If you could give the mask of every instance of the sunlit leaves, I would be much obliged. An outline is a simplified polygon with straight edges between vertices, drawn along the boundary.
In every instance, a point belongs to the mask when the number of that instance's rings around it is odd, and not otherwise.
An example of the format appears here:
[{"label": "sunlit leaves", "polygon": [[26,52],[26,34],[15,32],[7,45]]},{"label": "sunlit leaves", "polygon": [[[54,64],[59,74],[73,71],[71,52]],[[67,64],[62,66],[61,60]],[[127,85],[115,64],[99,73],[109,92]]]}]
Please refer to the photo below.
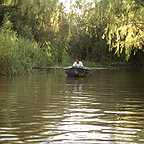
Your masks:
[{"label": "sunlit leaves", "polygon": [[[123,55],[128,60],[132,54],[134,54],[140,49],[144,49],[144,8],[141,3],[143,3],[142,0],[82,0],[70,1],[69,7],[69,11],[64,11],[64,6],[60,4],[58,0],[2,0],[5,9],[3,13],[8,14],[13,25],[12,29],[14,34],[19,35],[29,40],[35,39],[40,45],[43,49],[41,52],[41,56],[47,56],[48,59],[55,57],[55,61],[61,61],[63,53],[68,50],[71,55],[72,49],[77,56],[77,52],[85,58],[91,58],[93,55],[93,60],[97,59],[97,57],[104,57],[104,53],[106,52],[109,54],[108,50],[110,50],[119,56]],[[15,42],[14,37],[8,39],[11,41]],[[7,25],[5,22],[5,26]]]},{"label": "sunlit leaves", "polygon": [[14,5],[15,1],[16,0],[4,0],[2,1],[3,5]]},{"label": "sunlit leaves", "polygon": [[121,15],[119,15],[115,14],[115,16],[112,22],[110,22],[105,30],[106,30],[106,38],[107,38],[110,49],[115,49],[115,53],[119,55],[123,53],[125,53],[126,59],[128,60],[131,55],[131,54],[134,50],[135,53],[138,49],[143,49],[144,45],[144,34],[143,27],[142,23],[143,23],[142,19],[138,19],[140,18],[139,15],[142,14],[141,16],[143,16],[141,6],[139,10],[135,8],[136,6],[135,2],[132,0],[126,0],[128,1],[123,1],[123,4],[121,10]]}]

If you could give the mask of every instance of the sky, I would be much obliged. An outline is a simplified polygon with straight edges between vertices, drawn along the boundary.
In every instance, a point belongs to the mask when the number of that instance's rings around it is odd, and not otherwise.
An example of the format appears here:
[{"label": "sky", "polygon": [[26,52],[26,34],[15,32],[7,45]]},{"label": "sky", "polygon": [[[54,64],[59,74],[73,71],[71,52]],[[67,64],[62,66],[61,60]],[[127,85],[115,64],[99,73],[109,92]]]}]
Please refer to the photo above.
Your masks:
[{"label": "sky", "polygon": [[68,12],[70,11],[70,3],[73,3],[77,0],[59,0],[59,2],[62,2],[65,8],[65,11]]},{"label": "sky", "polygon": [[[62,2],[65,8],[66,13],[67,12],[70,12],[70,3],[73,4],[74,4],[76,0],[59,0],[59,2]],[[85,0],[85,2],[89,2],[87,3],[94,1],[92,0]],[[101,0],[96,0],[99,1]],[[79,14],[79,9],[78,12]]]}]

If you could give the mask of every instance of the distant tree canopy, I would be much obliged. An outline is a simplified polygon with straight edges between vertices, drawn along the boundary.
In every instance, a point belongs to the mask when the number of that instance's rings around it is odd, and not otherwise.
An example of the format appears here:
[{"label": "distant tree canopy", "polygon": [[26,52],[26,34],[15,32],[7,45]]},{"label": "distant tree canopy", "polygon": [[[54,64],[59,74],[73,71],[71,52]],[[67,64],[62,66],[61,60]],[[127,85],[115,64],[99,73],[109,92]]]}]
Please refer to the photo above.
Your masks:
[{"label": "distant tree canopy", "polygon": [[69,12],[65,11],[64,5],[57,0],[0,0],[0,27],[3,28],[7,20],[11,22],[11,28],[13,32],[17,34],[18,39],[23,38],[27,40],[36,42],[41,50],[42,48],[42,53],[46,53],[46,57],[55,63],[60,63],[68,56],[72,58],[79,57],[85,60],[99,62],[118,61],[116,60],[126,62],[132,59],[140,60],[140,63],[144,62],[144,56],[143,52],[144,48],[144,0],[93,0],[89,1],[85,0],[77,0],[70,4],[70,8]]}]

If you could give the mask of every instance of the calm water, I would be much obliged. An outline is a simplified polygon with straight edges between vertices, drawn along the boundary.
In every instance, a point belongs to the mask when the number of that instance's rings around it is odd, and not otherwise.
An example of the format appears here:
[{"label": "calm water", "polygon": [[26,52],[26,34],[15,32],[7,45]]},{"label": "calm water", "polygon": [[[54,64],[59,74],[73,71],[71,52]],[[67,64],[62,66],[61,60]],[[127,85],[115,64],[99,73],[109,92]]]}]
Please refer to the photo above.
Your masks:
[{"label": "calm water", "polygon": [[0,78],[0,144],[144,144],[144,73],[139,71],[121,70],[106,70],[97,70],[88,77],[81,79],[68,79],[62,70],[53,71],[55,70],[36,72],[30,76],[18,77],[12,79],[4,78]]}]

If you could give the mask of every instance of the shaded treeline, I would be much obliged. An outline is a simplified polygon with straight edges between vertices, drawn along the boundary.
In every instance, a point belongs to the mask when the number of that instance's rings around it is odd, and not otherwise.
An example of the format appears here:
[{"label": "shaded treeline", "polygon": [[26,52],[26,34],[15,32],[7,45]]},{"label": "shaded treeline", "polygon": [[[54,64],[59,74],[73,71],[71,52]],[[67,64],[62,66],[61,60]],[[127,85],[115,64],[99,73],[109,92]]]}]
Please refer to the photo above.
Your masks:
[{"label": "shaded treeline", "polygon": [[2,74],[16,74],[31,70],[33,66],[45,66],[69,62],[68,61],[72,58],[79,57],[83,60],[88,61],[104,63],[111,63],[115,62],[122,63],[143,64],[144,60],[143,47],[144,49],[144,2],[141,0],[93,0],[90,1],[84,0],[71,1],[69,12],[65,11],[64,5],[57,0],[0,0],[0,65]]}]

